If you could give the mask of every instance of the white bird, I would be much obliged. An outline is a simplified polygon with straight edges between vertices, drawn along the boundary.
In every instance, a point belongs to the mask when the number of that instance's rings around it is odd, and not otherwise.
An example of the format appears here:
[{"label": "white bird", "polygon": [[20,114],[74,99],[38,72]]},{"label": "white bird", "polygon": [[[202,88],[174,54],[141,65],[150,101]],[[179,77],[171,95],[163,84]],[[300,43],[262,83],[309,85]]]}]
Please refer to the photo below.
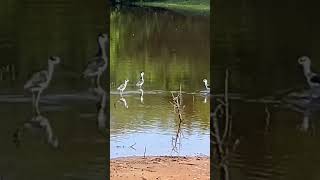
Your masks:
[{"label": "white bird", "polygon": [[209,87],[207,79],[203,79],[203,80],[206,90],[210,91],[210,87]]},{"label": "white bird", "polygon": [[141,72],[140,74],[140,78],[138,82],[137,81],[136,86],[138,86],[141,90],[141,88],[144,83],[144,72]]},{"label": "white bird", "polygon": [[310,58],[306,56],[301,56],[303,57],[298,58],[298,63],[303,66],[303,69],[304,75],[311,89],[312,88],[320,87],[320,78],[319,74],[317,74],[311,71],[311,62]]},{"label": "white bird", "polygon": [[87,78],[96,78],[95,81],[96,87],[100,86],[100,78],[102,74],[106,69],[108,65],[108,61],[107,50],[109,48],[108,45],[108,35],[104,34],[99,34],[98,39],[98,45],[99,51],[97,55],[93,60],[89,61],[83,73],[84,77]]},{"label": "white bird", "polygon": [[128,82],[129,82],[129,80],[125,80],[125,82],[118,87],[117,90],[121,91],[120,92],[121,97],[122,95],[122,94],[126,87]]},{"label": "white bird", "polygon": [[[24,89],[27,89],[31,91],[33,95],[33,105],[36,109],[37,113],[40,114],[38,106],[40,95],[44,89],[46,89],[51,81],[54,70],[55,65],[59,64],[60,62],[60,58],[58,57],[53,57],[55,56],[48,58],[48,70],[43,70],[32,75],[32,77],[28,80],[24,86]],[[35,93],[37,93],[36,101],[35,99]]]}]

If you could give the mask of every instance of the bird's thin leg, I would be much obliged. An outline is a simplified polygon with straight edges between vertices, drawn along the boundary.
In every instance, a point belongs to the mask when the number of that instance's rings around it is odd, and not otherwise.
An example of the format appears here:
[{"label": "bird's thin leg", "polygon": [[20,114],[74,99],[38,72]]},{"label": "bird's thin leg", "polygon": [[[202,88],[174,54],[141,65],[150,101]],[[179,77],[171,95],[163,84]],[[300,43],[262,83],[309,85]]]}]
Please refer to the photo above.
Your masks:
[{"label": "bird's thin leg", "polygon": [[35,94],[33,90],[32,92],[32,111],[34,114],[35,106]]},{"label": "bird's thin leg", "polygon": [[97,86],[95,87],[100,88],[101,88],[100,81],[101,73],[98,73],[97,78],[96,82],[97,80]]},{"label": "bird's thin leg", "polygon": [[36,100],[36,110],[37,114],[40,114],[39,107],[39,103],[41,91],[38,91],[38,92]]},{"label": "bird's thin leg", "polygon": [[33,91],[32,92],[32,106],[34,106],[35,100],[35,95]]}]

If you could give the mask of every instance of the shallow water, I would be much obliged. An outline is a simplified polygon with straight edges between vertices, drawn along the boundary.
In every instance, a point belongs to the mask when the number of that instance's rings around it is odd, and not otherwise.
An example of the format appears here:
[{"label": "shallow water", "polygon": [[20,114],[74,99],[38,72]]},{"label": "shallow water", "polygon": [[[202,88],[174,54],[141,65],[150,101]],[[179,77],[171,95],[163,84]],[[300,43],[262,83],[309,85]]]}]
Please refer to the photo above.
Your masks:
[{"label": "shallow water", "polygon": [[[111,97],[110,101],[111,115],[110,125],[111,147],[111,158],[130,156],[157,155],[209,155],[210,151],[209,126],[209,111],[210,103],[209,98],[204,102],[205,97],[199,93],[205,89],[202,79],[210,77],[209,42],[209,17],[197,16],[187,16],[164,10],[151,8],[125,7],[118,9],[114,9],[111,14],[111,77]],[[178,129],[178,121],[177,116],[173,111],[173,107],[170,103],[172,98],[170,91],[179,91],[180,83],[183,93],[183,105],[185,105],[184,118],[182,125],[182,136],[179,151],[172,151],[172,140]],[[129,83],[123,95],[127,104],[127,108],[120,96],[116,89],[125,79],[129,79]],[[145,71],[145,82],[143,86],[143,101],[141,101],[141,93],[135,85],[138,80],[141,71]]]},{"label": "shallow water", "polygon": [[[140,95],[130,95],[124,96],[128,106],[128,108],[125,107],[122,102],[118,102],[119,96],[117,95],[111,95],[111,102],[116,104],[111,105],[111,122],[110,126],[111,146],[111,158],[115,157],[136,156],[143,156],[146,147],[146,155],[208,155],[210,151],[209,144],[209,122],[208,118],[209,108],[209,100],[207,103],[203,103],[204,97],[197,95],[184,95],[184,103],[186,107],[183,117],[181,145],[178,153],[172,151],[172,139],[175,135],[178,129],[179,118],[173,111],[173,107],[169,102],[171,99],[171,93],[164,93],[155,95],[151,94],[145,94],[143,98],[143,103],[141,102]],[[134,144],[133,148],[129,147]]]},{"label": "shallow water", "polygon": [[[244,0],[237,8],[227,9],[216,14],[217,20],[214,43],[215,47],[213,52],[215,63],[212,71],[214,78],[214,92],[219,94],[224,92],[225,68],[229,68],[230,73],[229,86],[229,92],[236,95],[230,97],[230,109],[232,117],[232,134],[231,147],[238,138],[238,145],[236,149],[229,152],[228,160],[229,179],[243,180],[252,179],[280,180],[319,179],[320,174],[317,168],[319,164],[319,117],[320,103],[319,99],[308,100],[308,88],[301,67],[297,61],[299,56],[308,55],[313,59],[312,68],[319,71],[319,61],[317,61],[319,44],[319,38],[314,32],[318,31],[319,26],[312,11],[312,3],[305,4],[301,1],[279,3],[274,1],[265,1],[257,3],[252,3]],[[223,7],[236,7],[232,2],[224,2]],[[210,102],[217,103],[216,98]]]}]

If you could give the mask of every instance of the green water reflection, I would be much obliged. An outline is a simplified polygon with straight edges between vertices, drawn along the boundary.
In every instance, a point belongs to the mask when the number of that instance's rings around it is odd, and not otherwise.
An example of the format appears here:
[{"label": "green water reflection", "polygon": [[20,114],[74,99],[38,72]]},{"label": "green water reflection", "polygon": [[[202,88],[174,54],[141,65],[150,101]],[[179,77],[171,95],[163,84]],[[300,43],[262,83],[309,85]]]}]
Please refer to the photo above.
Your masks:
[{"label": "green water reflection", "polygon": [[[146,146],[148,150],[148,155],[171,155],[171,140],[177,130],[178,122],[172,106],[169,102],[171,98],[170,90],[179,90],[180,83],[184,94],[183,103],[185,107],[184,116],[185,120],[182,126],[184,133],[180,155],[194,155],[198,153],[209,155],[209,98],[204,102],[205,97],[200,95],[199,91],[205,89],[202,79],[210,77],[209,28],[209,17],[197,16],[186,16],[160,9],[132,7],[122,7],[111,12],[111,46],[110,53],[111,57],[110,68],[111,97],[110,101],[111,113],[110,128],[111,135],[111,157],[142,155]],[[126,79],[130,80],[124,96],[128,107],[126,108],[120,98],[116,89]],[[141,71],[145,71],[144,96],[142,103],[140,93],[135,85],[138,80]],[[126,148],[135,143],[136,150]]]},{"label": "green water reflection", "polygon": [[[230,70],[230,92],[237,93],[255,99],[268,96],[277,100],[283,99],[287,94],[278,93],[288,89],[299,90],[308,88],[300,66],[297,61],[298,57],[304,55],[310,56],[312,60],[312,66],[313,70],[319,70],[319,32],[320,27],[317,18],[318,11],[314,11],[317,4],[311,1],[307,3],[299,0],[287,2],[272,1],[264,1],[256,2],[244,0],[245,1],[221,1],[216,5],[214,38],[212,42],[214,46],[212,50],[214,55],[214,66],[212,70],[215,92],[219,93],[224,91],[224,71],[227,66]],[[248,179],[297,180],[302,178],[311,179],[318,179],[320,175],[316,169],[319,165],[320,156],[316,151],[320,148],[318,128],[319,124],[319,98],[310,104],[306,103],[307,99],[300,98],[290,99],[297,102],[283,101],[274,104],[262,102],[253,103],[231,100],[230,104],[233,122],[233,139],[240,138],[240,144],[237,150],[229,154],[229,161],[230,179],[244,180]],[[265,131],[266,124],[269,111],[270,123],[269,131]]]},{"label": "green water reflection", "polygon": [[210,44],[209,35],[209,17],[185,16],[165,11],[140,8],[124,8],[121,10],[114,10],[111,14],[111,48],[110,77],[111,87],[114,88],[128,78],[133,84],[138,80],[140,71],[145,71],[145,87],[149,89],[174,90],[178,90],[181,82],[183,90],[193,91],[203,89],[203,84],[202,79],[206,78],[209,79],[210,73],[210,69],[209,48]]}]

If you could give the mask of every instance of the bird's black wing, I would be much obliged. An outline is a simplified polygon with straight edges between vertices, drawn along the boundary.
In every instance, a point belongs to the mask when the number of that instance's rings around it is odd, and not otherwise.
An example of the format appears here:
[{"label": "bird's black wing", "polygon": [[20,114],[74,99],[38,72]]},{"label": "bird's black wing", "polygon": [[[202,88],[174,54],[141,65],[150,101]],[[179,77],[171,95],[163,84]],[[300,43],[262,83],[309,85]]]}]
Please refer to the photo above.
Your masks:
[{"label": "bird's black wing", "polygon": [[40,84],[45,83],[47,80],[47,71],[43,70],[45,71],[41,71],[34,74],[32,76],[30,79],[31,80],[28,80],[24,87],[25,89],[29,88],[36,87],[40,86]]},{"label": "bird's black wing", "polygon": [[92,60],[88,62],[88,63],[85,70],[84,71],[84,75],[89,75],[94,73],[98,73],[97,72],[100,66],[99,64],[99,60],[101,59],[98,58],[96,58]]}]

